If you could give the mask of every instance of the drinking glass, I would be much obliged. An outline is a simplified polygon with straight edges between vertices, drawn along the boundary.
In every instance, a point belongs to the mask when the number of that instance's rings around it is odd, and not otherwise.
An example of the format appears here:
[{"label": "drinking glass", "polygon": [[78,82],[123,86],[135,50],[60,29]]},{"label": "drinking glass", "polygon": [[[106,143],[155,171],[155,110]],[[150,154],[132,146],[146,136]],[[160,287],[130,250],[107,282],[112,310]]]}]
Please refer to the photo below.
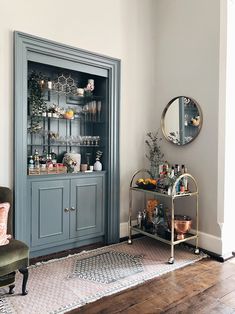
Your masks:
[{"label": "drinking glass", "polygon": [[101,115],[101,101],[98,101],[97,104],[98,120],[100,123]]}]

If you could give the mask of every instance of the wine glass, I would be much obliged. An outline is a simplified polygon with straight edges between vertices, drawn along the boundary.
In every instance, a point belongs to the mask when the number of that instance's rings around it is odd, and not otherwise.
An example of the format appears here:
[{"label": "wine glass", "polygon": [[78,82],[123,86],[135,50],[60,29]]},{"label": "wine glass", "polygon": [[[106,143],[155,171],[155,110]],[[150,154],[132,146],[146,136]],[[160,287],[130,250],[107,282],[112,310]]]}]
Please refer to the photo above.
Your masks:
[{"label": "wine glass", "polygon": [[89,104],[86,104],[83,108],[83,110],[82,110],[85,115],[85,121],[87,121],[87,115],[89,112]]},{"label": "wine glass", "polygon": [[93,121],[96,121],[96,101],[92,101],[91,105],[92,107],[92,111]]},{"label": "wine glass", "polygon": [[101,101],[98,101],[97,106],[98,117],[98,121],[100,121],[101,115]]}]

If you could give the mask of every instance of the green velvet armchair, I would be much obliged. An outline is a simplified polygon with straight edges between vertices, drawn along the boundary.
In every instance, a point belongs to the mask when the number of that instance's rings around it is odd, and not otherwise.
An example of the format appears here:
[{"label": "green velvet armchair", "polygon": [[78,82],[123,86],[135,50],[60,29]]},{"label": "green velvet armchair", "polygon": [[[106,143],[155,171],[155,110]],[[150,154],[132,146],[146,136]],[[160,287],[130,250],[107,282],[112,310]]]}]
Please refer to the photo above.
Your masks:
[{"label": "green velvet armchair", "polygon": [[[13,238],[12,238],[7,245],[0,246],[0,287],[8,285],[10,294],[14,293],[15,281],[15,276],[16,270],[23,274],[22,295],[26,295],[27,293],[26,286],[28,278],[28,269],[27,269],[29,262],[29,250],[28,246],[24,243]],[[0,203],[9,202],[10,206],[8,217],[7,233],[13,235],[13,226],[12,191],[8,188],[4,187],[0,187]]]}]

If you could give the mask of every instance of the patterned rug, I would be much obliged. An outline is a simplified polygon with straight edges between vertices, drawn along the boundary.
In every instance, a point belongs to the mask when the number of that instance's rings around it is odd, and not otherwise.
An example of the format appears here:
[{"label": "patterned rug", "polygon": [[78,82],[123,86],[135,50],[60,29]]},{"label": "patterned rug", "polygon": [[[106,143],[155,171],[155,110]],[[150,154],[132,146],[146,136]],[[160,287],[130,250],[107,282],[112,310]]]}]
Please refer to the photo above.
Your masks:
[{"label": "patterned rug", "polygon": [[106,283],[107,284],[140,272],[144,271],[142,260],[142,256],[138,256],[132,255],[126,253],[113,251],[103,253],[99,254],[81,260],[77,259],[74,264],[74,270],[72,274],[69,278],[78,277],[82,279],[89,280],[96,282]]},{"label": "patterned rug", "polygon": [[170,253],[170,247],[153,239],[147,237],[134,240],[132,245],[129,245],[125,242],[97,249],[42,263],[31,266],[29,270],[29,278],[28,287],[29,293],[26,297],[20,295],[22,279],[21,274],[16,274],[16,290],[14,295],[7,295],[8,288],[0,288],[0,314],[52,314],[65,313],[68,311],[94,301],[108,295],[116,293],[144,282],[148,280],[179,268],[186,266],[203,258],[204,254],[196,255],[192,252],[184,247],[175,247],[175,262],[172,266],[167,263]]}]

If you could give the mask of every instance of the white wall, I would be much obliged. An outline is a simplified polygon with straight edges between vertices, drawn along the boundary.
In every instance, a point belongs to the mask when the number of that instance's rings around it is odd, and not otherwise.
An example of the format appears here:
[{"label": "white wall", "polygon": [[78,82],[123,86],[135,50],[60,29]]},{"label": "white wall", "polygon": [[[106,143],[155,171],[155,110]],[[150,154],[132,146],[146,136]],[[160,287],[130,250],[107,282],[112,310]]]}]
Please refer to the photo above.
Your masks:
[{"label": "white wall", "polygon": [[[91,0],[87,2],[79,0],[71,0],[67,3],[61,0],[43,1],[38,2],[31,0],[0,0],[0,118],[0,185],[13,186],[12,156],[13,148],[13,29],[110,56],[122,59],[121,88],[120,160],[121,170],[121,222],[126,222],[128,215],[128,187],[131,174],[144,165],[144,141],[146,132],[158,129],[162,112],[165,106],[173,97],[181,95],[191,96],[201,105],[204,122],[201,132],[196,140],[182,148],[173,145],[164,140],[163,149],[169,162],[176,163],[184,163],[199,182],[200,200],[200,219],[201,245],[209,250],[222,254],[226,249],[222,247],[220,226],[224,231],[223,225],[231,216],[224,215],[223,195],[219,195],[223,188],[223,168],[221,162],[225,157],[223,153],[225,135],[223,122],[219,113],[226,116],[222,109],[223,97],[227,92],[224,86],[219,94],[219,84],[222,80],[224,65],[221,59],[224,50],[219,48],[225,37],[220,34],[220,3],[228,0],[118,0]],[[226,148],[233,142],[231,136]],[[227,203],[229,208],[232,199]],[[228,100],[232,103],[232,95]]]},{"label": "white wall", "polygon": [[152,15],[152,0],[111,0],[92,0],[88,2],[80,0],[71,0],[67,2],[60,0],[54,1],[42,0],[38,1],[30,0],[0,0],[0,7],[0,96],[0,115],[1,119],[0,128],[0,185],[13,186],[12,158],[14,153],[13,148],[13,38],[12,32],[16,30],[28,33],[74,46],[121,59],[121,119],[120,130],[121,134],[120,143],[121,189],[121,220],[126,222],[128,213],[128,186],[131,175],[134,171],[142,166],[144,157],[143,152],[144,138],[146,131],[155,118],[152,114],[152,109],[155,103],[153,94],[154,88],[153,74]]},{"label": "white wall", "polygon": [[[218,120],[219,98],[219,68],[220,28],[220,0],[215,0],[159,0],[155,3],[155,70],[156,92],[156,117],[160,115],[168,101],[176,96],[185,95],[194,98],[202,108],[204,122],[199,136],[191,143],[183,147],[176,147],[164,140],[164,150],[169,161],[175,163],[185,164],[190,172],[195,176],[199,184],[200,199],[199,203],[200,209],[199,215],[201,236],[201,245],[205,248],[220,254],[222,252],[220,227],[217,221],[217,193],[218,171]],[[160,125],[158,119],[156,125]]]}]

